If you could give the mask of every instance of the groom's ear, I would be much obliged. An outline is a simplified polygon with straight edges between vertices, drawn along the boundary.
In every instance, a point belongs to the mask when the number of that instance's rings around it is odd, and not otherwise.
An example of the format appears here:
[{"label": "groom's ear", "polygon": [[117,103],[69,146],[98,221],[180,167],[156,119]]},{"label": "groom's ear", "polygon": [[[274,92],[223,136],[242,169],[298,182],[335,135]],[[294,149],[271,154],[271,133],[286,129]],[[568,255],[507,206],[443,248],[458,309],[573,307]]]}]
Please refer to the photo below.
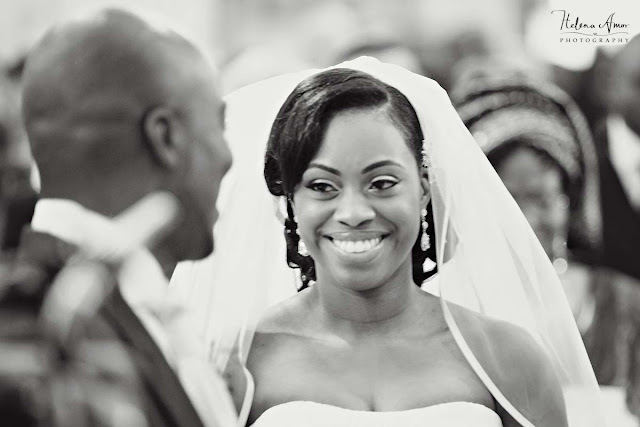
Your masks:
[{"label": "groom's ear", "polygon": [[429,202],[430,202],[431,198],[431,193],[429,180],[427,168],[421,167],[420,170],[421,197],[421,206],[426,207]]},{"label": "groom's ear", "polygon": [[145,113],[142,122],[142,133],[156,163],[166,169],[175,169],[178,165],[187,142],[183,132],[181,131],[178,120],[174,111],[167,107],[163,106],[159,106],[151,109]]}]

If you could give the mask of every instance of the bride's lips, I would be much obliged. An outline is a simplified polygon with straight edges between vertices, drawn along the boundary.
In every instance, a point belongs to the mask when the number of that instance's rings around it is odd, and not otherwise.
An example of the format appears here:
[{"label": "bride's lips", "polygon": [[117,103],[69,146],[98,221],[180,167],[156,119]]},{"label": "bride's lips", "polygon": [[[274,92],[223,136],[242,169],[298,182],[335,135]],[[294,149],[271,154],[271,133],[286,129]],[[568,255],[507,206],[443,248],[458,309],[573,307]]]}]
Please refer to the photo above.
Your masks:
[{"label": "bride's lips", "polygon": [[354,231],[352,232],[342,232],[328,233],[324,235],[340,253],[350,256],[362,256],[373,255],[381,247],[382,241],[390,234],[386,232],[376,231]]}]

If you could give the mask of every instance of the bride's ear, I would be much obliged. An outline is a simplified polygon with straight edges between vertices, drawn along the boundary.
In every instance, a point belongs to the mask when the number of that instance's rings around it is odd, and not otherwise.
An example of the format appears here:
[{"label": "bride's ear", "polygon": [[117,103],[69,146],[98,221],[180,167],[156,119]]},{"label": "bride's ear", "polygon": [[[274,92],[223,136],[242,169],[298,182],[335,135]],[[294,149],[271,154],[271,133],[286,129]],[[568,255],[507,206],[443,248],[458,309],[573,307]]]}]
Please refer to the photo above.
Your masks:
[{"label": "bride's ear", "polygon": [[421,206],[426,207],[429,202],[430,202],[431,198],[431,193],[430,186],[427,169],[421,166],[420,171],[421,197]]}]

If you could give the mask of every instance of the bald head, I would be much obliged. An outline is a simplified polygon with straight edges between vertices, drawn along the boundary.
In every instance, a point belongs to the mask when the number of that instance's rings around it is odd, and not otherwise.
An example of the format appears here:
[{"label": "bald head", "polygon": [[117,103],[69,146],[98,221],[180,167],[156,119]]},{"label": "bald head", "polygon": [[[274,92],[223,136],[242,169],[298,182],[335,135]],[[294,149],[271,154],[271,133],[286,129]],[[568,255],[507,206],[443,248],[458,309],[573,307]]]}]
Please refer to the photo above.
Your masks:
[{"label": "bald head", "polygon": [[168,104],[180,113],[189,108],[190,96],[212,85],[213,73],[195,48],[175,33],[154,27],[133,15],[119,10],[107,10],[96,15],[65,24],[50,31],[28,57],[24,77],[23,112],[28,135],[43,179],[43,190],[66,177],[70,178],[69,163],[78,164],[78,172],[98,169],[103,175],[116,166],[109,163],[112,156],[118,164],[123,155],[130,155],[140,137],[141,121],[151,108]]},{"label": "bald head", "polygon": [[40,173],[42,196],[73,199],[92,209],[107,215],[115,215],[149,192],[161,190],[173,192],[194,217],[190,221],[200,225],[199,233],[210,233],[218,182],[229,166],[229,153],[222,137],[222,103],[217,91],[213,70],[195,47],[174,32],[153,26],[126,11],[108,10],[96,15],[65,24],[50,31],[28,57],[24,75],[23,110],[27,132]]},{"label": "bald head", "polygon": [[[204,69],[204,61],[194,47],[173,32],[156,29],[130,13],[114,10],[108,10],[97,15],[63,25],[49,32],[28,58],[24,78],[24,89],[23,110],[26,124],[33,144],[38,145],[74,128],[81,133],[88,125],[117,121],[120,126],[124,120],[136,120],[148,107],[166,103],[181,105],[180,97],[186,95],[189,88],[202,82],[194,74],[211,71]],[[81,136],[74,132],[64,138]]]},{"label": "bald head", "polygon": [[202,68],[202,56],[192,45],[175,33],[152,26],[134,15],[118,10],[108,10],[92,16],[65,24],[50,31],[28,57],[25,73],[25,112],[31,117],[37,117],[58,108],[79,110],[78,101],[95,100],[109,101],[116,97],[124,97],[129,103],[140,104],[163,101],[179,83],[167,84],[169,77],[176,79],[188,77],[189,68],[196,64]]}]

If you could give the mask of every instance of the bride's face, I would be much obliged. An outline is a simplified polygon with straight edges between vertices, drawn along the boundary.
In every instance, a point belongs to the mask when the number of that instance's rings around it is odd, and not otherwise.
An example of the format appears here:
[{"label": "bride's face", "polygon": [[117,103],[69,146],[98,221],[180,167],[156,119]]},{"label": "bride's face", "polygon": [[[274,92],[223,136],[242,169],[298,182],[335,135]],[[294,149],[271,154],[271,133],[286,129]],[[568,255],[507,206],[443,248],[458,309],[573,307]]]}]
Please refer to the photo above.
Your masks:
[{"label": "bride's face", "polygon": [[411,251],[420,230],[420,211],[428,202],[428,184],[400,131],[381,110],[352,110],[340,113],[329,122],[319,152],[310,163],[294,193],[294,208],[298,221],[300,235],[315,262],[318,282],[329,281],[341,286],[356,290],[365,290],[380,286],[399,274],[407,274],[411,278]]}]

